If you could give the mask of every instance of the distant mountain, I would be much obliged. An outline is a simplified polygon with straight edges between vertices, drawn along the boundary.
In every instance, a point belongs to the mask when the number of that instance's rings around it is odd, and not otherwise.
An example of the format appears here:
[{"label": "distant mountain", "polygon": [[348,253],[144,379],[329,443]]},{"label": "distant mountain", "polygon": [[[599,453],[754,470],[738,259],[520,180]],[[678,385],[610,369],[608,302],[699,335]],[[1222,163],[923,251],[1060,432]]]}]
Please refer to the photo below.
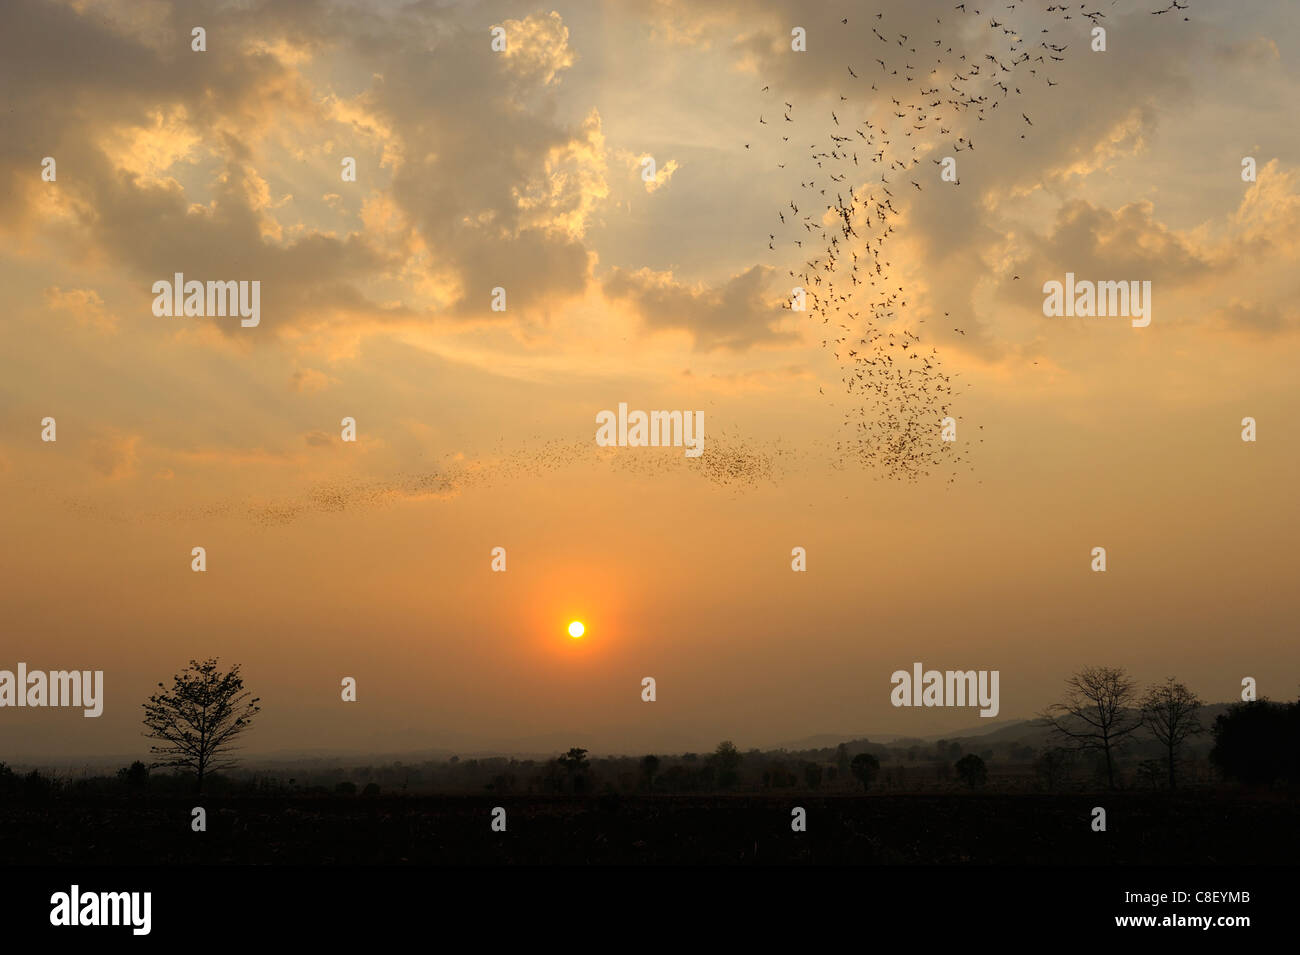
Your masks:
[{"label": "distant mountain", "polygon": [[987,739],[1013,739],[1027,730],[1031,721],[1021,720],[991,721],[968,730],[953,731],[918,737],[889,734],[820,734],[780,743],[772,748],[794,752],[834,748],[841,743],[868,740],[872,743],[894,745],[924,744],[938,740]]},{"label": "distant mountain", "polygon": [[[412,728],[375,737],[374,746],[356,745],[330,748],[290,749],[246,753],[240,763],[244,770],[320,762],[350,764],[415,763],[446,760],[455,755],[463,759],[499,757],[546,760],[575,746],[586,748],[592,756],[638,756],[653,752],[661,756],[713,752],[721,738],[710,740],[688,730],[606,727],[597,733],[589,731],[559,731],[523,737],[493,738]],[[843,742],[857,752],[866,747],[926,747],[941,739],[961,744],[963,752],[1006,746],[1041,748],[1052,743],[1050,731],[1038,720],[1015,719],[977,723],[965,729],[921,737],[888,734],[822,733],[757,748],[767,752],[783,750],[791,755],[833,749]],[[41,767],[75,774],[123,767],[142,757],[141,753],[43,758],[31,753],[8,755],[5,760],[15,768]],[[1207,734],[1198,738],[1199,745],[1209,744],[1208,732],[1217,716],[1227,712],[1233,703],[1216,703],[1203,706],[1198,714]],[[734,741],[743,752],[756,747],[750,740],[737,737]],[[1150,738],[1149,732],[1141,730],[1136,739]]]},{"label": "distant mountain", "polygon": [[[836,748],[841,742],[857,749],[868,743],[874,746],[903,747],[915,745],[924,746],[941,739],[961,744],[964,751],[1007,745],[1024,746],[1040,749],[1054,743],[1051,730],[1040,720],[1013,719],[988,725],[977,725],[969,729],[921,737],[909,737],[884,734],[820,734],[781,744],[775,748],[795,753]],[[1202,706],[1197,715],[1206,733],[1197,739],[1202,743],[1209,742],[1209,733],[1217,716],[1227,712],[1234,703],[1215,703]],[[1143,727],[1134,735],[1138,739],[1150,739],[1150,732]]]}]

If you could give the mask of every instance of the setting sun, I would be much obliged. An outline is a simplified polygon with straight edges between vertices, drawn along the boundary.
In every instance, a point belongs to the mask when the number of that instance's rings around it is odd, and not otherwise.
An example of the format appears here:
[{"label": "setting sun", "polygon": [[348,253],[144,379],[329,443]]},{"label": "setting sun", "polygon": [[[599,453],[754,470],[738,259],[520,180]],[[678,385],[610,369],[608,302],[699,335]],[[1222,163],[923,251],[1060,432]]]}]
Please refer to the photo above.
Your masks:
[{"label": "setting sun", "polygon": [[582,637],[585,631],[584,625],[579,621],[574,621],[569,624],[568,631],[571,637],[576,639]]}]

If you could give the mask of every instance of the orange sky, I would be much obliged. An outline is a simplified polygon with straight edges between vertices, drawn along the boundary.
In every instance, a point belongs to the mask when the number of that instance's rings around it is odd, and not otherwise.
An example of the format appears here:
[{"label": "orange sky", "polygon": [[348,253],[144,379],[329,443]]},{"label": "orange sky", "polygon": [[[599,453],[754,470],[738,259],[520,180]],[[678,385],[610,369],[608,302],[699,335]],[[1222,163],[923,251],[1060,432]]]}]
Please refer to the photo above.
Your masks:
[{"label": "orange sky", "polygon": [[[782,309],[801,252],[767,242],[804,172],[756,117],[796,101],[798,136],[825,137],[830,113],[889,115],[843,68],[870,34],[851,5],[672,3],[406,5],[93,3],[16,1],[0,9],[0,284],[5,302],[0,370],[0,668],[104,669],[105,712],[0,709],[0,758],[143,753],[140,703],[193,656],[238,661],[264,705],[248,750],[550,749],[582,744],[603,751],[682,751],[733,738],[744,750],[823,733],[928,735],[979,726],[975,711],[892,708],[888,675],[910,665],[1001,670],[1001,720],[1032,717],[1081,665],[1124,665],[1144,683],[1176,675],[1209,701],[1234,699],[1246,675],[1270,698],[1292,698],[1300,681],[1294,576],[1300,159],[1294,122],[1296,22],[1280,2],[1231,13],[1199,3],[1186,23],[1125,2],[1108,15],[1111,50],[1090,55],[1082,24],[1071,57],[1018,102],[1036,125],[960,120],[979,148],[960,154],[962,187],[902,195],[888,257],[910,304],[900,316],[965,384],[954,408],[972,469],[899,484],[835,453],[850,398],[817,318]],[[1041,285],[1065,275],[1153,281],[1153,323],[1043,317]],[[618,407],[703,410],[707,452],[695,462],[676,449],[596,448],[595,414]],[[151,285],[173,276],[262,282],[262,322],[155,317]],[[891,35],[928,30],[927,11],[896,1],[879,6]],[[950,21],[952,42],[978,59],[984,23]],[[793,24],[808,29],[808,53],[788,50]],[[491,51],[489,27],[505,24],[508,54]],[[1088,570],[1093,546],[1108,548],[1108,573]],[[358,704],[340,702],[342,677],[358,679]],[[790,571],[791,547],[808,548],[808,572]],[[1258,182],[1241,182],[1241,157],[1258,159]],[[208,571],[190,572],[190,549],[207,548]],[[1259,441],[1240,441],[1242,417],[1259,421]],[[206,27],[207,52],[189,50],[193,25]],[[357,419],[358,442],[340,441],[342,417]],[[507,548],[508,571],[490,571],[492,547]],[[657,678],[657,702],[640,701],[642,677]],[[357,159],[357,182],[340,181],[343,156]],[[493,287],[508,289],[507,311],[489,310]],[[57,419],[57,442],[40,441],[43,417]],[[655,157],[659,180],[641,181],[644,155]],[[57,181],[41,180],[42,157],[57,159]],[[924,168],[948,146],[926,140]]]}]

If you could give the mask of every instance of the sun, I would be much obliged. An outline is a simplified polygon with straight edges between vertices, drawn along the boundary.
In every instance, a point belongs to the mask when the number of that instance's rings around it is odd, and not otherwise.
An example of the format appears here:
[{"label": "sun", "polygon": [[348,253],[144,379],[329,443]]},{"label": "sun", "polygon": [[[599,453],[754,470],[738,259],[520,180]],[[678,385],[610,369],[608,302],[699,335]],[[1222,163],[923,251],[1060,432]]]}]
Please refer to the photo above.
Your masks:
[{"label": "sun", "polygon": [[585,628],[582,622],[575,620],[569,624],[568,629],[569,635],[575,639],[581,638],[585,632]]}]

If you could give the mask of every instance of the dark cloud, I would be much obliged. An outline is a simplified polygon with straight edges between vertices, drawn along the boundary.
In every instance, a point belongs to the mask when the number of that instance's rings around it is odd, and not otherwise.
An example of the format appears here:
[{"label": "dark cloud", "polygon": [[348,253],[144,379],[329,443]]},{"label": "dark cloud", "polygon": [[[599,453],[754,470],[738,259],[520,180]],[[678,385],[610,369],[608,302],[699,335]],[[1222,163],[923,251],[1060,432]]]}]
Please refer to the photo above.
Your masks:
[{"label": "dark cloud", "polygon": [[[412,308],[382,305],[367,292],[368,284],[394,277],[405,267],[410,242],[383,247],[366,232],[340,236],[309,228],[281,239],[266,236],[267,215],[256,194],[266,170],[260,139],[280,126],[331,123],[324,101],[331,93],[267,50],[282,42],[341,57],[329,66],[375,75],[374,84],[358,101],[396,130],[387,146],[407,157],[394,176],[392,195],[441,271],[450,271],[461,292],[446,314],[485,317],[492,287],[507,286],[510,308],[527,310],[582,291],[589,275],[589,257],[571,218],[581,192],[554,190],[554,163],[582,163],[581,147],[599,133],[599,121],[569,126],[557,119],[547,84],[564,64],[563,27],[556,16],[539,18],[533,34],[519,27],[513,39],[526,48],[510,61],[489,51],[486,23],[424,3],[388,15],[366,16],[359,9],[319,3],[169,5],[146,39],[134,37],[113,21],[58,4],[16,0],[0,9],[0,78],[8,94],[0,142],[0,229],[20,232],[49,225],[32,220],[36,188],[58,189],[77,219],[68,236],[71,254],[106,256],[140,278],[143,308],[151,282],[180,271],[193,278],[256,279],[262,282],[262,334],[346,320],[418,318]],[[159,114],[180,115],[202,143],[213,176],[207,197],[170,179],[152,179],[123,171],[101,145],[104,134],[122,127],[150,127]],[[52,154],[60,164],[57,184],[39,183],[39,161]],[[190,25],[207,29],[208,53],[190,52]],[[580,147],[576,159],[564,153],[576,139]]]},{"label": "dark cloud", "polygon": [[1254,339],[1266,339],[1300,330],[1300,311],[1294,308],[1284,309],[1272,303],[1235,301],[1215,310],[1211,317],[1211,324],[1219,330]]},{"label": "dark cloud", "polygon": [[[1050,232],[1036,237],[1031,254],[1015,263],[1013,270],[1035,295],[1047,279],[1060,280],[1066,271],[1074,272],[1078,279],[1151,281],[1161,286],[1185,288],[1218,274],[1215,270],[1227,264],[1212,260],[1208,253],[1193,246],[1187,239],[1156,220],[1151,202],[1130,203],[1113,212],[1077,198],[1062,205]],[[1004,276],[999,289],[1011,295],[1013,276]]]},{"label": "dark cloud", "polygon": [[603,289],[607,297],[629,303],[651,329],[679,329],[691,332],[699,349],[743,349],[759,344],[794,340],[795,335],[777,330],[776,325],[785,313],[765,293],[765,286],[772,269],[762,266],[754,266],[717,287],[692,287],[676,282],[670,273],[656,273],[645,269],[634,271],[615,269],[604,279]]}]

